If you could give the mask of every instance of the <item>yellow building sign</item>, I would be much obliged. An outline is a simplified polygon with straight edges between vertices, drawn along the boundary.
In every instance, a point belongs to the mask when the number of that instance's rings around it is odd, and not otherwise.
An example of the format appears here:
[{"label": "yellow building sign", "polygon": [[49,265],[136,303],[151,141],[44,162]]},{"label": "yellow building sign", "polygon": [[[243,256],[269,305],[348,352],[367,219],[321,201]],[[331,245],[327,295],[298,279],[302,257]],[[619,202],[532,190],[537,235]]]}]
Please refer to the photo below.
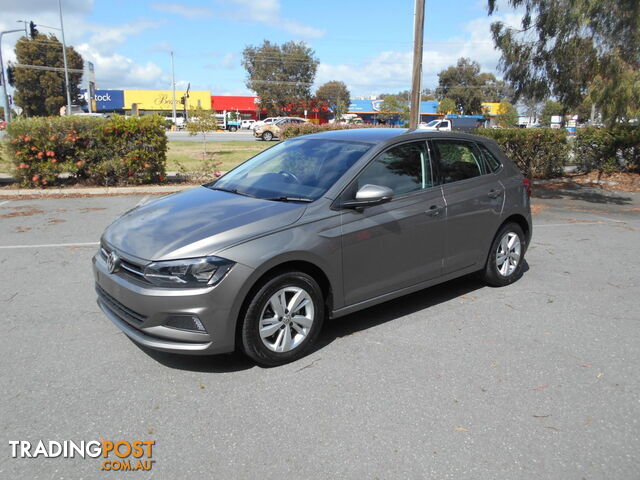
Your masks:
[{"label": "yellow building sign", "polygon": [[493,102],[489,103],[482,103],[481,106],[482,104],[483,113],[491,115],[497,115],[499,112],[499,107],[500,103]]},{"label": "yellow building sign", "polygon": [[[173,99],[171,90],[124,90],[124,108],[128,110],[132,109],[133,103],[137,105],[138,110],[145,110],[149,111],[160,110],[172,110]],[[209,91],[190,91],[187,101],[187,109],[194,109],[199,106],[206,110],[211,110],[211,95]],[[180,101],[184,91],[176,91],[176,109],[181,110],[184,108]]]}]

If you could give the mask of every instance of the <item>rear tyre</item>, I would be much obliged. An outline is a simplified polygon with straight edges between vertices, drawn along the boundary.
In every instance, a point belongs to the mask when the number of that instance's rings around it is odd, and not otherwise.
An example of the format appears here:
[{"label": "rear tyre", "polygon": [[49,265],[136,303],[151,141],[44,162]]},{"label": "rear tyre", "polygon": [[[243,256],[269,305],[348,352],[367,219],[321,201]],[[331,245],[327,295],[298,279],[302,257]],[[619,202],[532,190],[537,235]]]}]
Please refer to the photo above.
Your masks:
[{"label": "rear tyre", "polygon": [[230,132],[235,132],[237,131],[237,127],[235,126],[230,126],[229,129]]},{"label": "rear tyre", "polygon": [[524,254],[526,247],[526,238],[520,226],[515,223],[510,223],[501,227],[493,240],[485,268],[481,274],[482,279],[487,285],[495,287],[500,287],[508,285],[519,279],[523,275]]},{"label": "rear tyre", "polygon": [[275,366],[285,364],[298,359],[305,355],[316,340],[322,327],[325,312],[322,292],[316,281],[310,276],[302,272],[290,271],[280,274],[266,281],[251,298],[243,320],[241,333],[243,351],[257,363],[264,366]]},{"label": "rear tyre", "polygon": [[273,138],[273,134],[269,131],[267,131],[262,134],[262,139],[265,141],[271,141]]}]

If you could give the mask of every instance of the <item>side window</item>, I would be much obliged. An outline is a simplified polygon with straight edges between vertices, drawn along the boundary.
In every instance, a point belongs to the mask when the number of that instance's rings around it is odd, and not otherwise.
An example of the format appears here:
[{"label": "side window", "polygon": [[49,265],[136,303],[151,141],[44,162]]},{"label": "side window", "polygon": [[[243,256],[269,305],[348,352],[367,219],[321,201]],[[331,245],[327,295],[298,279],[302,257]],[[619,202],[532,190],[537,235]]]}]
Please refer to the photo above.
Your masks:
[{"label": "side window", "polygon": [[434,140],[433,142],[438,162],[438,167],[442,183],[449,183],[463,180],[479,176],[486,173],[486,168],[484,164],[479,151],[470,143],[451,140]]},{"label": "side window", "polygon": [[494,172],[498,170],[501,166],[501,162],[482,144],[478,144],[478,146],[483,155],[484,158],[491,171]]},{"label": "side window", "polygon": [[426,142],[415,142],[396,146],[382,153],[367,166],[357,179],[357,189],[367,184],[379,185],[391,188],[396,196],[428,188],[432,186],[431,174],[428,154],[426,148]]}]

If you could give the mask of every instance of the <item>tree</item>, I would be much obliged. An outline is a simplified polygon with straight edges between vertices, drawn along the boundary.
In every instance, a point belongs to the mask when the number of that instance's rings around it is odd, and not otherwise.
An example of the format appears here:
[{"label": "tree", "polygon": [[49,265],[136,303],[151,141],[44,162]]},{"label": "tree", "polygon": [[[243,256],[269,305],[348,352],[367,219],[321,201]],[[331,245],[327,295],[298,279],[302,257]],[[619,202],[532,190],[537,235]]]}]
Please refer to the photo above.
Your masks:
[{"label": "tree", "polygon": [[503,100],[499,105],[497,114],[496,119],[498,125],[504,128],[516,127],[518,124],[518,112],[514,106],[507,100]]},{"label": "tree", "polygon": [[189,112],[189,120],[186,126],[187,130],[192,137],[201,133],[203,141],[203,160],[205,160],[207,155],[206,146],[206,133],[217,129],[216,111],[212,109],[210,110],[206,110],[199,106]]},{"label": "tree", "polygon": [[261,46],[248,46],[242,51],[243,58],[242,63],[247,71],[248,77],[245,85],[255,92],[260,100],[259,106],[267,111],[268,115],[279,115],[290,109],[306,105],[311,97],[311,87],[313,83],[319,62],[315,56],[315,52],[303,42],[295,42],[291,41],[280,45],[265,40]]},{"label": "tree", "polygon": [[499,101],[510,96],[511,90],[505,82],[497,80],[492,73],[480,73],[480,65],[468,58],[460,58],[455,65],[442,70],[438,75],[439,83],[436,94],[439,100],[446,98],[453,100],[455,104],[461,108],[464,114],[482,114],[482,102]]},{"label": "tree", "polygon": [[386,94],[380,106],[380,111],[378,115],[378,118],[384,121],[388,121],[398,117],[403,124],[408,124],[410,108],[405,96]]},{"label": "tree", "polygon": [[446,114],[453,113],[457,113],[457,106],[455,102],[450,98],[445,98],[438,102],[437,113]]},{"label": "tree", "polygon": [[[576,1],[546,0],[508,0],[507,4],[524,12],[520,29],[507,28],[502,22],[494,22],[491,27],[495,45],[501,52],[501,67],[507,80],[514,84],[517,97],[523,95],[540,100],[552,94],[562,105],[565,113],[578,107],[589,94],[608,124],[632,118],[640,109],[640,3],[636,0],[584,0]],[[488,0],[489,15],[496,11],[498,2],[494,0]]]},{"label": "tree", "polygon": [[340,81],[330,81],[320,86],[316,91],[316,99],[320,105],[324,105],[328,107],[333,111],[336,121],[340,120],[342,116],[346,111],[351,103],[350,98],[350,93],[345,83]]},{"label": "tree", "polygon": [[[15,67],[15,104],[21,106],[26,116],[36,116],[59,115],[59,108],[67,104],[65,78],[63,70],[57,71],[41,70]],[[19,39],[15,46],[15,52],[18,64],[63,68],[64,66],[62,45],[54,35],[37,34],[33,40],[24,36]],[[72,47],[68,46],[66,50],[69,69],[83,70],[83,60],[80,54]],[[72,100],[77,99],[80,94],[80,86],[83,73],[69,72],[70,92]]]},{"label": "tree", "polygon": [[552,100],[548,100],[544,105],[541,111],[540,124],[544,126],[550,126],[552,116],[564,116],[565,109],[561,103]]}]

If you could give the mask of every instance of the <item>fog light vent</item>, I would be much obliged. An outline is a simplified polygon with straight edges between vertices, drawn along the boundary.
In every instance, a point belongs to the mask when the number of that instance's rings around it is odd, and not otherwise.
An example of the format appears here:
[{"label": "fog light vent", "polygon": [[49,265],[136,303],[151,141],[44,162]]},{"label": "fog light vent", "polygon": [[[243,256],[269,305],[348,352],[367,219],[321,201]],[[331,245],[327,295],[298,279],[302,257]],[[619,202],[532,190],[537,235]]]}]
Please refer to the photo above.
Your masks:
[{"label": "fog light vent", "polygon": [[173,328],[184,330],[206,333],[206,329],[197,315],[174,315],[169,317],[166,323],[166,326]]}]

